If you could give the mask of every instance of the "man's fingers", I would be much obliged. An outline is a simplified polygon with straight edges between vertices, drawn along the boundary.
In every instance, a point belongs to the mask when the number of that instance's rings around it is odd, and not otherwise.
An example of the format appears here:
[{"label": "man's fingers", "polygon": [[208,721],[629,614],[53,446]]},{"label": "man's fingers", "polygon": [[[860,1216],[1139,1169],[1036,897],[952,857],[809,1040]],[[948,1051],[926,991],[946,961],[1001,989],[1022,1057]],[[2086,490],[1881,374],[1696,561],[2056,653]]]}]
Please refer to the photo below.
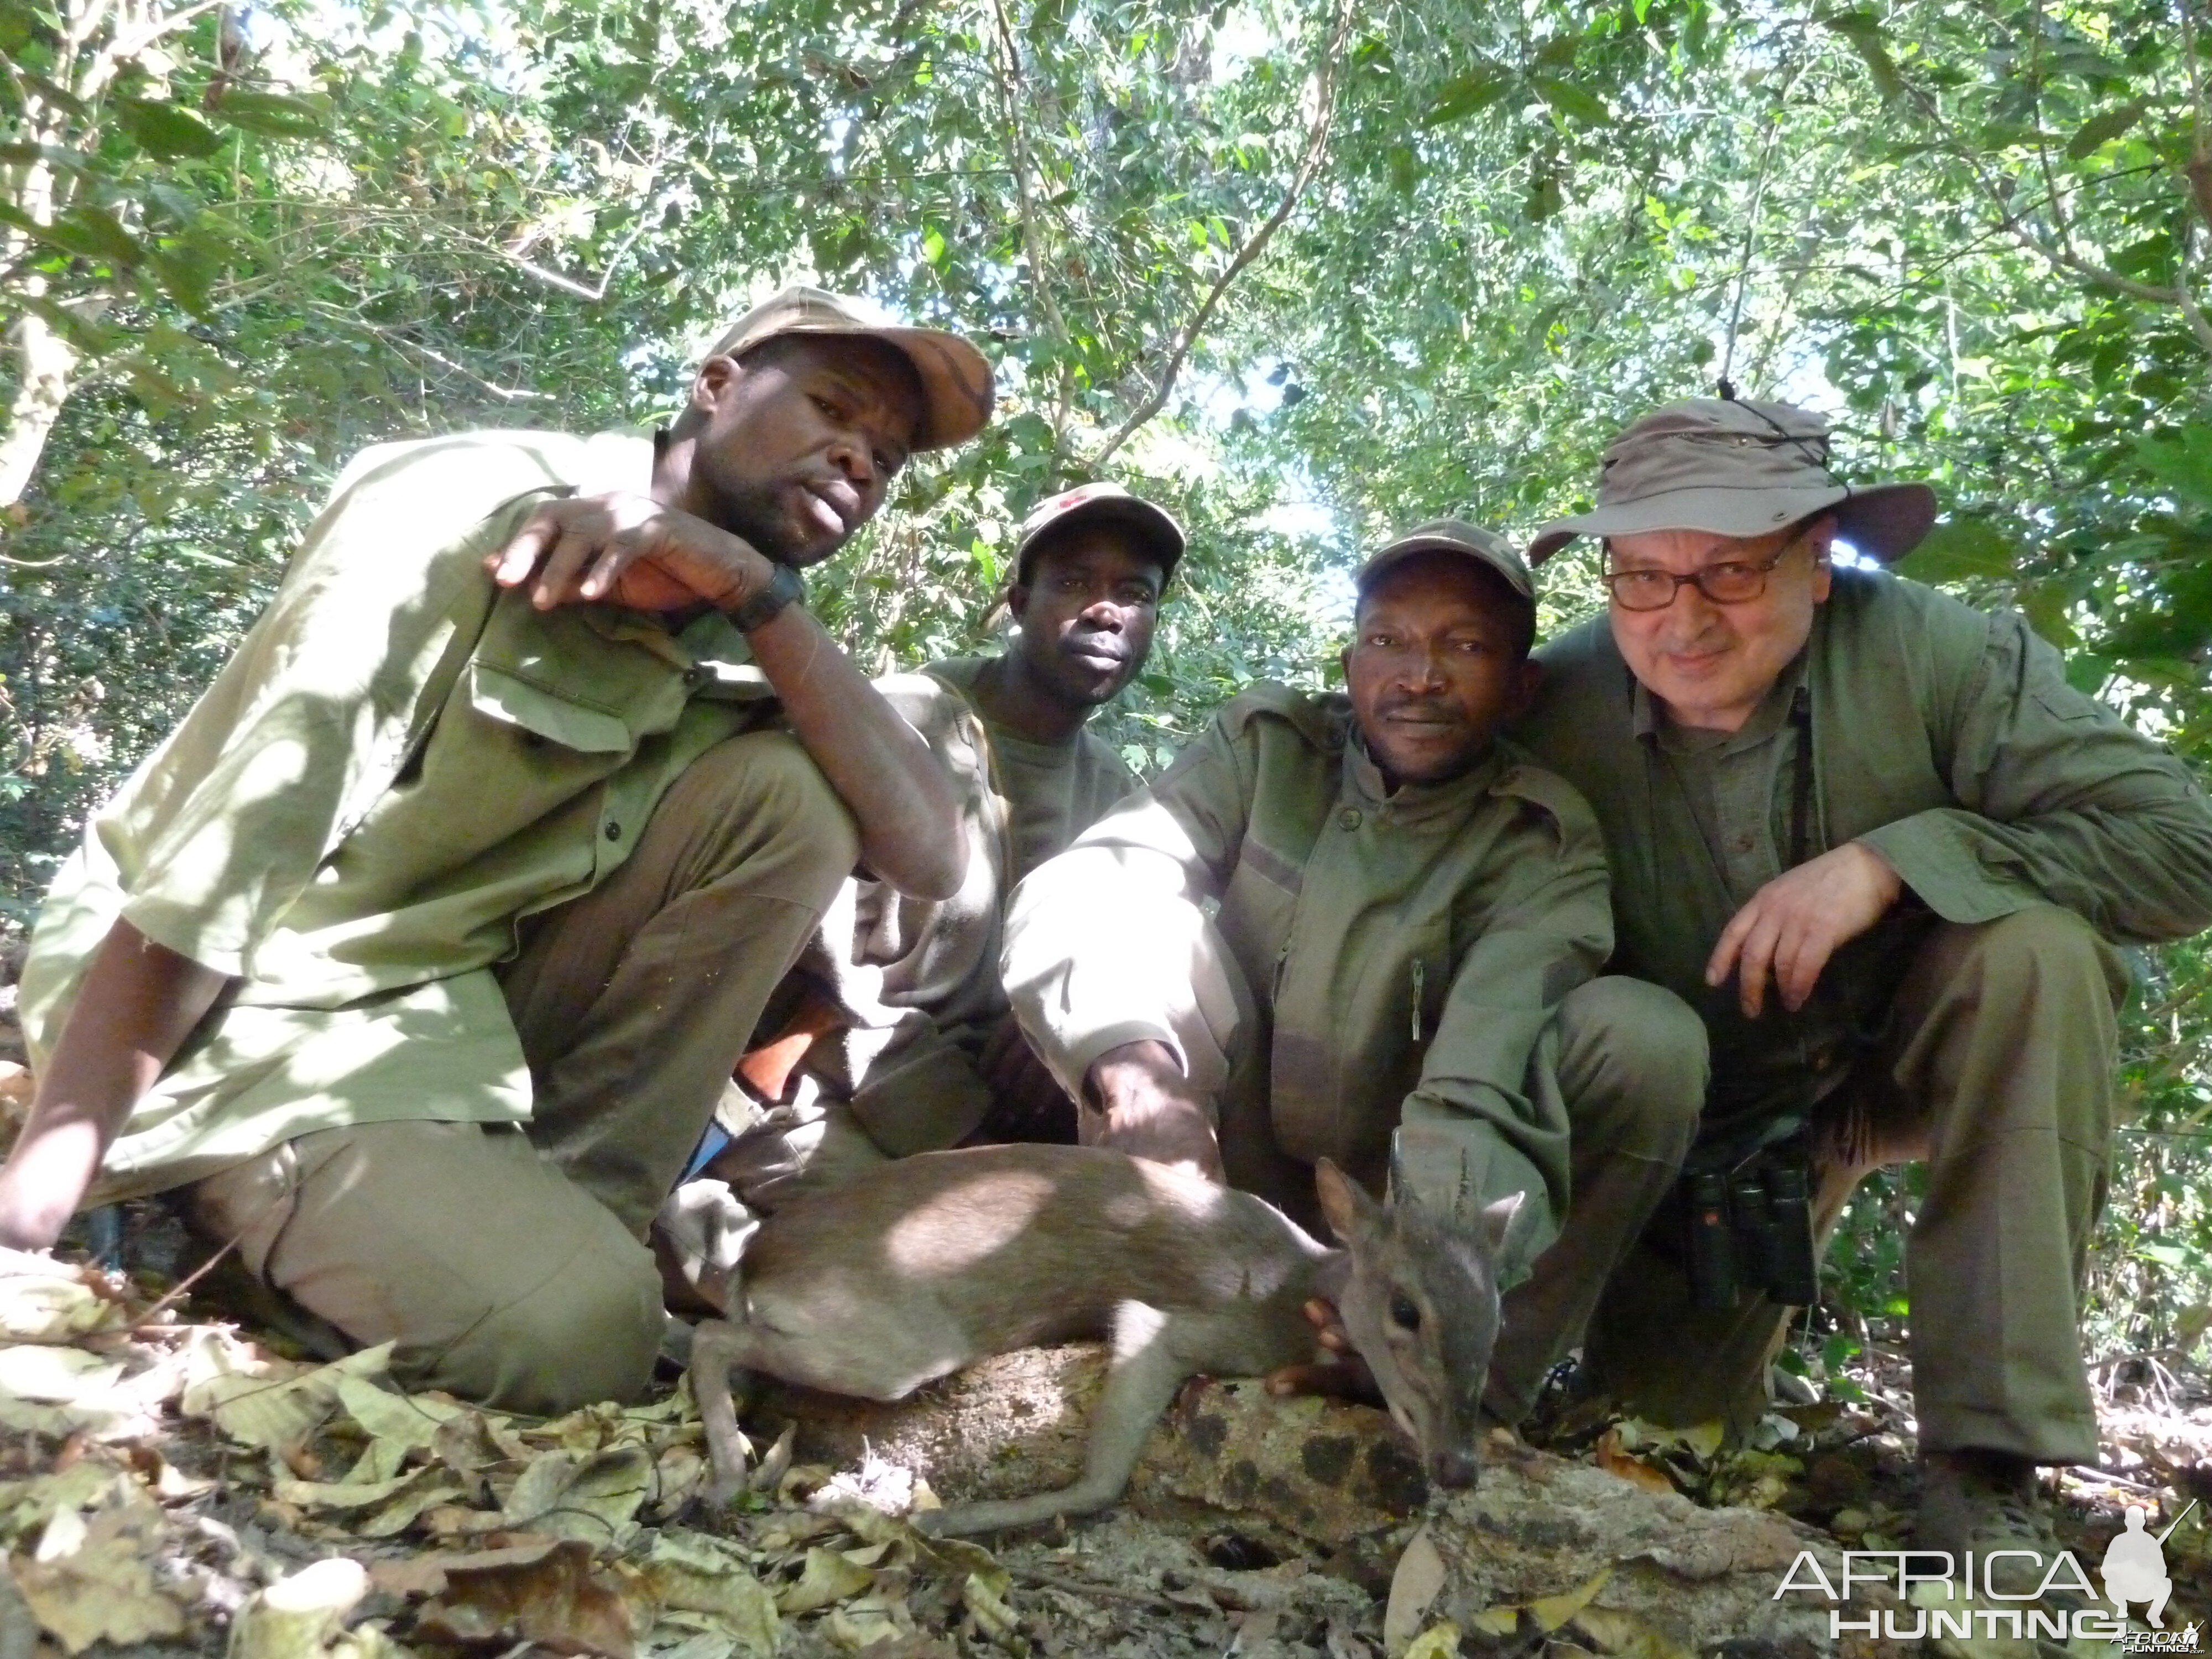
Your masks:
[{"label": "man's fingers", "polygon": [[1770,902],[1759,907],[1759,913],[1745,936],[1736,958],[1740,1006],[1747,1018],[1757,1018],[1763,1009],[1768,976],[1782,927],[1776,906]]},{"label": "man's fingers", "polygon": [[1709,958],[1705,975],[1707,985],[1716,987],[1723,983],[1735,966],[1743,941],[1758,916],[1759,898],[1755,896],[1753,901],[1739,910],[1726,926]]},{"label": "man's fingers", "polygon": [[532,596],[535,605],[544,610],[568,601],[580,574],[602,545],[600,538],[572,524],[565,527],[541,567]]},{"label": "man's fingers", "polygon": [[495,583],[502,586],[514,586],[526,579],[561,532],[559,523],[542,508],[531,515],[507,545],[488,561]]},{"label": "man's fingers", "polygon": [[1802,927],[1784,954],[1778,952],[1776,978],[1785,1007],[1793,1012],[1802,1007],[1812,994],[1820,975],[1839,941],[1832,927],[1817,922]]},{"label": "man's fingers", "polygon": [[1279,1369],[1267,1376],[1265,1386],[1271,1395],[1280,1396],[1304,1395],[1374,1402],[1379,1399],[1379,1391],[1364,1361],[1350,1360],[1328,1363],[1290,1365]]}]

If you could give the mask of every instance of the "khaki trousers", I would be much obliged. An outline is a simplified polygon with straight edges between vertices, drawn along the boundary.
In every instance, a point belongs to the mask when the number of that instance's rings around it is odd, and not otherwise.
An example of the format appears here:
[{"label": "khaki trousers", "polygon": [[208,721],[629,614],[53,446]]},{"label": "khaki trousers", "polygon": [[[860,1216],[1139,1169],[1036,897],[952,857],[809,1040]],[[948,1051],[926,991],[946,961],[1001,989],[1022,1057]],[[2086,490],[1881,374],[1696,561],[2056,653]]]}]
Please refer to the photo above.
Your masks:
[{"label": "khaki trousers", "polygon": [[633,1398],[647,1383],[664,1328],[659,1275],[643,1236],[699,1139],[770,994],[796,959],[858,855],[853,820],[804,750],[788,734],[760,732],[710,749],[667,791],[630,858],[600,887],[524,924],[521,953],[502,971],[503,989],[533,1078],[533,1119],[520,1127],[422,1121],[363,1126],[308,1134],[186,1189],[185,1211],[198,1231],[237,1243],[246,1267],[354,1346],[394,1341],[394,1375],[413,1387],[440,1387],[508,1410],[552,1413],[596,1400]]},{"label": "khaki trousers", "polygon": [[[2127,973],[2115,952],[2073,913],[2041,904],[1987,924],[1937,926],[1905,968],[1883,1040],[1824,1106],[1815,1126],[1815,1226],[1825,1241],[1856,1182],[1881,1164],[1924,1158],[1929,1188],[1906,1239],[1910,1334],[1919,1440],[1923,1450],[1991,1449],[2055,1464],[2095,1461],[2098,1430],[2081,1351],[2076,1292],[2090,1231],[2103,1200],[2116,1085],[2118,1008],[2126,992]],[[1786,1331],[1790,1310],[1750,1297],[1730,1313],[1704,1313],[1692,1306],[1686,1273],[1668,1255],[1642,1247],[1615,1273],[1593,1322],[1586,1353],[1596,1384],[1638,1415],[1677,1426],[1721,1419],[1744,1428],[1765,1409],[1765,1371]]]}]

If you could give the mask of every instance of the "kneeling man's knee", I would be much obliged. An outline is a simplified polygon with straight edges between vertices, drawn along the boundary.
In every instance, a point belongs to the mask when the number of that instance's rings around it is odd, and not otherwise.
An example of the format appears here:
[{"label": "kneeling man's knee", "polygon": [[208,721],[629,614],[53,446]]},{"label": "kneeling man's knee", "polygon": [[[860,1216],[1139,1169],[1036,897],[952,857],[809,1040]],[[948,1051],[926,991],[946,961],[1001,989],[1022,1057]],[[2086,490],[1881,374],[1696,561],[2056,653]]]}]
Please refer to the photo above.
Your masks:
[{"label": "kneeling man's knee", "polygon": [[1560,1006],[1560,1079],[1577,1137],[1618,1142],[1617,1151],[1677,1162],[1693,1139],[1705,1097],[1710,1068],[1708,1041],[1702,1020],[1682,999],[1662,987],[1622,975],[1595,978],[1569,994]]},{"label": "kneeling man's knee", "polygon": [[665,1322],[660,1280],[649,1252],[635,1247],[613,1259],[581,1254],[520,1297],[488,1310],[484,1318],[439,1351],[397,1352],[394,1371],[417,1386],[437,1386],[499,1409],[551,1416],[603,1400],[626,1402],[640,1397],[650,1378]]},{"label": "kneeling man's knee", "polygon": [[2060,1001],[2094,998],[2100,988],[2115,1007],[2125,999],[2128,974],[2117,952],[2078,914],[2052,904],[2034,904],[1990,922],[1960,929],[1966,937],[1966,951],[1985,997],[2011,1004],[2055,993]]}]

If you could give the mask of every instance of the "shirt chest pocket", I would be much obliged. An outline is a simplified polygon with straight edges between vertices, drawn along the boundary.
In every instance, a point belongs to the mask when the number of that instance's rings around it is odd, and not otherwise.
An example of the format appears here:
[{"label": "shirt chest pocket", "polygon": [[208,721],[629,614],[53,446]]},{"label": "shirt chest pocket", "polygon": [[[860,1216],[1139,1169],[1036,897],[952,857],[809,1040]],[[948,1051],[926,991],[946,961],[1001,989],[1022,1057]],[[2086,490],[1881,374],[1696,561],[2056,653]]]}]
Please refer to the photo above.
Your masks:
[{"label": "shirt chest pocket", "polygon": [[626,753],[634,744],[630,725],[610,710],[554,693],[542,686],[480,661],[471,666],[469,698],[476,713],[520,730],[526,737],[553,744],[580,754]]},{"label": "shirt chest pocket", "polygon": [[1405,963],[1398,992],[1407,1012],[1407,1034],[1409,1041],[1419,1048],[1434,1036],[1448,997],[1455,961],[1449,916],[1437,914],[1418,921],[1402,933]]}]

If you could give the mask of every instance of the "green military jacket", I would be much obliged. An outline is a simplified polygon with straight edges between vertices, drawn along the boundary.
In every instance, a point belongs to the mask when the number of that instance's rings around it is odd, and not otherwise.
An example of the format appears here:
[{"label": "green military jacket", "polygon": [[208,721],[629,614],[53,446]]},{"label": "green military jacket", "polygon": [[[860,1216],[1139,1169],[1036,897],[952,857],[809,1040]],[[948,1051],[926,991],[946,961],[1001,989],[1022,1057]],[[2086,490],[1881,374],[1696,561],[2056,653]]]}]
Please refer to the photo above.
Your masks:
[{"label": "green military jacket", "polygon": [[651,445],[640,435],[487,432],[372,448],[351,462],[246,641],[177,728],[95,815],[54,883],[33,939],[21,994],[35,1065],[51,1052],[90,957],[117,920],[236,981],[123,1127],[90,1202],[177,1185],[316,1129],[386,1120],[517,1121],[530,1114],[530,1079],[490,965],[514,953],[517,920],[590,890],[628,857],[662,792],[707,746],[773,718],[777,707],[741,635],[717,613],[672,635],[654,616],[600,605],[535,611],[523,591],[499,592],[481,565],[536,503],[555,495],[650,485]]},{"label": "green military jacket", "polygon": [[[2116,942],[2174,939],[2212,925],[2212,806],[2180,761],[2065,681],[2061,657],[2015,614],[1980,612],[1924,586],[1882,572],[1839,568],[1806,647],[1726,750],[1753,782],[1748,810],[1730,814],[1729,844],[1715,847],[1667,750],[1671,730],[1623,661],[1603,617],[1542,648],[1542,695],[1515,735],[1588,797],[1604,830],[1619,939],[1612,969],[1667,986],[1700,1011],[1713,1045],[1710,1122],[1753,1121],[1808,1105],[1879,1033],[1905,955],[1933,921],[1982,923],[2042,902],[2069,908]],[[1741,1014],[1736,982],[1707,988],[1704,964],[1748,888],[1788,867],[1802,723],[1810,747],[1805,857],[1857,839],[1895,867],[1913,899],[1832,957],[1806,1007],[1792,1015],[1771,997],[1756,1021]]]},{"label": "green military jacket", "polygon": [[1408,1176],[1425,1200],[1452,1201],[1465,1174],[1483,1202],[1517,1191],[1528,1194],[1516,1241],[1531,1255],[1553,1236],[1568,1193],[1567,1119],[1539,1042],[1561,1000],[1595,974],[1613,945],[1602,847],[1589,807],[1559,779],[1504,744],[1468,777],[1389,793],[1356,736],[1347,699],[1262,684],[1236,697],[1153,786],[1127,800],[1022,884],[1009,922],[1006,984],[1026,1031],[1072,1093],[1098,1055],[1125,1042],[1152,1038],[1176,1046],[1165,998],[1187,983],[1203,906],[1254,994],[1267,1030],[1269,1118],[1279,1151],[1307,1164],[1326,1155],[1378,1188],[1402,1124]]},{"label": "green military jacket", "polygon": [[[963,887],[950,899],[933,902],[900,894],[884,882],[857,877],[845,884],[798,967],[833,998],[843,1019],[840,1030],[810,1049],[806,1066],[834,1097],[849,1102],[855,1118],[879,1147],[896,1157],[957,1146],[981,1126],[994,1102],[976,1060],[1008,1006],[1000,969],[1005,906],[1023,869],[1021,844],[1058,852],[1139,782],[1104,740],[1082,728],[1063,746],[1022,744],[994,729],[969,700],[981,659],[954,659],[874,682],[885,700],[923,737],[958,789],[968,855]],[[1018,744],[1024,763],[1008,764]]]}]

